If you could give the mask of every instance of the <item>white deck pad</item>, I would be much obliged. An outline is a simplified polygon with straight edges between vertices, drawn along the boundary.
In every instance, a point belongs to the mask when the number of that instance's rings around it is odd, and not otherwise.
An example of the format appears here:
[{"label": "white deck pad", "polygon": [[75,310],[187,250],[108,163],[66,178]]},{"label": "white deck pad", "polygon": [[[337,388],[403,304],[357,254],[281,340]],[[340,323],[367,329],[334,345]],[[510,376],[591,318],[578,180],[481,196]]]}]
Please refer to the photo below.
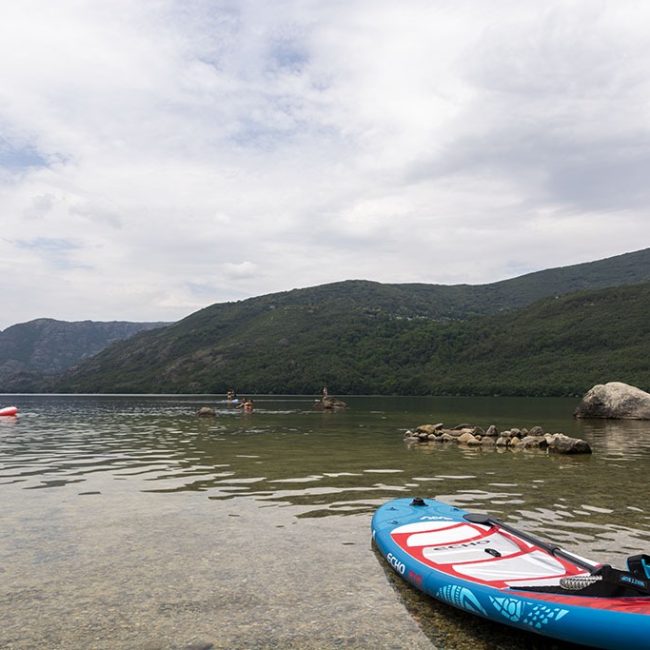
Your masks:
[{"label": "white deck pad", "polygon": [[451,544],[463,540],[470,540],[481,536],[484,531],[478,530],[475,526],[461,524],[452,528],[436,531],[417,533],[410,536],[407,541],[407,546],[411,547],[418,546],[428,546],[440,544]]},{"label": "white deck pad", "polygon": [[457,564],[452,567],[459,574],[485,581],[509,581],[521,579],[532,579],[547,578],[565,574],[565,568],[558,560],[541,551],[534,551],[510,558],[495,558],[491,560],[466,564]]},{"label": "white deck pad", "polygon": [[[558,576],[550,578],[532,579],[526,578],[528,579],[510,580],[506,581],[506,586],[519,587],[555,586],[560,585],[560,579],[565,576]],[[588,576],[591,574],[585,573],[576,574],[576,577],[583,576]]]},{"label": "white deck pad", "polygon": [[423,557],[436,564],[451,564],[459,562],[467,562],[485,560],[490,558],[485,549],[493,549],[505,557],[521,552],[520,546],[510,539],[497,532],[494,533],[465,543],[426,547],[423,551]]}]

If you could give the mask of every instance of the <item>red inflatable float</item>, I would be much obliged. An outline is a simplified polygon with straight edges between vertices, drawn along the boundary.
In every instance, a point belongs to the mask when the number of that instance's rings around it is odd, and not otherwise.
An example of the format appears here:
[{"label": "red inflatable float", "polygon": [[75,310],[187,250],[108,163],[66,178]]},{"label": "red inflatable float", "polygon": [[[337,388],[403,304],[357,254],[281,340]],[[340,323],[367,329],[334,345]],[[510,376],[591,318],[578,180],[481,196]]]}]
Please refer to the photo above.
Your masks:
[{"label": "red inflatable float", "polygon": [[17,415],[18,411],[18,408],[14,406],[9,406],[11,407],[0,408],[0,416],[13,416]]}]

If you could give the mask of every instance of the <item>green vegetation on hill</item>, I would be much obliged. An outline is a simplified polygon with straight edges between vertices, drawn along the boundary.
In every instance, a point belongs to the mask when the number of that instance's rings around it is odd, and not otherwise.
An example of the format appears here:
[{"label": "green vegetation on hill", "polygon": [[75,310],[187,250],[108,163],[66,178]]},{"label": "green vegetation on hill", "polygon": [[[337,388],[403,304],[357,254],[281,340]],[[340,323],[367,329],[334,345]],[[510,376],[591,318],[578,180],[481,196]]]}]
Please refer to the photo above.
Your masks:
[{"label": "green vegetation on hill", "polygon": [[[458,302],[428,302],[426,285],[384,285],[362,282],[347,282],[208,307],[169,327],[141,334],[116,344],[79,366],[52,386],[52,390],[94,392],[224,392],[230,386],[249,393],[318,393],[324,383],[337,393],[561,395],[582,393],[595,383],[616,380],[650,388],[650,372],[645,361],[650,351],[650,283],[550,297],[521,310],[494,314],[503,308],[493,300],[487,314],[463,320],[453,318]],[[474,304],[463,308],[471,313],[482,311]],[[560,293],[551,281],[552,295]]]},{"label": "green vegetation on hill", "polygon": [[136,333],[165,325],[165,323],[101,322],[86,321],[76,322],[69,322],[43,318],[11,326],[0,332],[0,392],[16,392],[33,390],[41,384],[43,376],[52,375],[62,371],[97,353],[112,343],[129,337]]}]

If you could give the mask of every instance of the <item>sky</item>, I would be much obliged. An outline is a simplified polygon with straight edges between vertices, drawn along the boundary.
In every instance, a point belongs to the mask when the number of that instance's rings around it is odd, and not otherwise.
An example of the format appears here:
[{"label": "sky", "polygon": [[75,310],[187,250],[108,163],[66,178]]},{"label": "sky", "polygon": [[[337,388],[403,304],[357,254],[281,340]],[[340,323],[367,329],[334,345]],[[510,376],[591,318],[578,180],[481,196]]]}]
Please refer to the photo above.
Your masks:
[{"label": "sky", "polygon": [[650,3],[630,0],[408,0],[138,0],[24,0],[0,4],[0,329],[32,319],[174,321],[211,304],[348,279],[364,279],[387,283],[484,284],[538,270],[605,258],[650,246]]}]

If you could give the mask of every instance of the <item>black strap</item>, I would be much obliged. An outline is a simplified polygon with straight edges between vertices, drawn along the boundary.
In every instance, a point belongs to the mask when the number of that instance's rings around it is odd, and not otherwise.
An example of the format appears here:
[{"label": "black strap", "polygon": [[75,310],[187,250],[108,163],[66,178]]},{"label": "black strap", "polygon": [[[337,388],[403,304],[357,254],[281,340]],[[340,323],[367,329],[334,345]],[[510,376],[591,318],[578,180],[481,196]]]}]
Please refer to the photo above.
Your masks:
[{"label": "black strap", "polygon": [[650,581],[639,577],[629,572],[616,569],[607,564],[602,566],[593,574],[602,576],[604,582],[611,584],[617,585],[624,588],[633,590],[644,596],[650,595]]}]

